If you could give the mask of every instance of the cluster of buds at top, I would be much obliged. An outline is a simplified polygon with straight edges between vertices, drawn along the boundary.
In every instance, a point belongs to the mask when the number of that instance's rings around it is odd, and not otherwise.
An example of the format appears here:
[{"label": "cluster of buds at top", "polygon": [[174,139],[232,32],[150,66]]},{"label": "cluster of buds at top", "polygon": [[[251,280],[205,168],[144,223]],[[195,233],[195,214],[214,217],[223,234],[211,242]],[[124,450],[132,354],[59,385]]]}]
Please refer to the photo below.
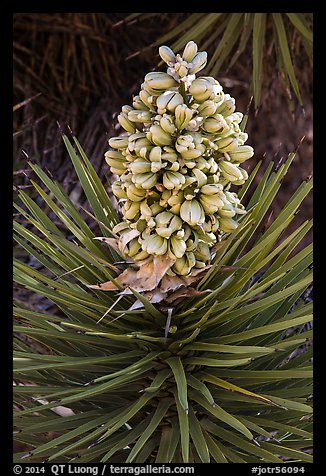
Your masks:
[{"label": "cluster of buds at top", "polygon": [[198,52],[196,43],[189,41],[181,55],[176,55],[166,45],[159,48],[160,57],[168,64],[167,72],[151,72],[146,75],[139,94],[134,97],[132,106],[124,105],[118,117],[119,123],[126,132],[109,140],[110,150],[104,154],[113,174],[119,176],[111,188],[121,207],[124,221],[115,227],[114,231],[119,237],[119,246],[122,253],[136,261],[141,261],[153,256],[167,256],[173,263],[169,273],[187,276],[192,270],[205,267],[211,259],[211,246],[238,227],[237,218],[246,212],[236,193],[230,191],[230,185],[242,185],[248,178],[247,172],[240,165],[254,154],[252,147],[244,145],[248,135],[239,128],[244,114],[235,111],[235,101],[229,94],[225,94],[219,82],[212,77],[195,75],[207,64],[207,52]]}]

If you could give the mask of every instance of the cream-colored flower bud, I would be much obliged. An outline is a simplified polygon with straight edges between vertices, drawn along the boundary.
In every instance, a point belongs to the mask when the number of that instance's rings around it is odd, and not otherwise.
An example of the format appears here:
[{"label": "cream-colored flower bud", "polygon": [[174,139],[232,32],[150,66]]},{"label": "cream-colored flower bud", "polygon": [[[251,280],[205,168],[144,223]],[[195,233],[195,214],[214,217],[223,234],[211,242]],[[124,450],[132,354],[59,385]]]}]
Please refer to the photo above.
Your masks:
[{"label": "cream-colored flower bud", "polygon": [[189,72],[190,74],[194,74],[198,72],[203,69],[206,65],[207,61],[207,53],[205,52],[200,52],[195,55],[191,62],[191,67],[189,67]]},{"label": "cream-colored flower bud", "polygon": [[198,260],[196,260],[194,268],[197,269],[205,268],[206,267],[206,263],[204,262],[202,262]]},{"label": "cream-colored flower bud", "polygon": [[164,238],[169,239],[172,233],[173,233],[170,227],[158,227],[160,228],[156,228],[156,233],[160,236]]},{"label": "cream-colored flower bud", "polygon": [[134,261],[140,261],[144,260],[149,257],[149,255],[145,250],[141,250],[140,252],[133,256]]},{"label": "cream-colored flower bud", "polygon": [[[202,232],[202,231],[198,233],[199,240],[204,242],[208,244],[209,245],[215,244],[217,240],[215,234],[212,232]],[[214,215],[209,215],[212,216]],[[211,220],[210,221],[211,223]]]},{"label": "cream-colored flower bud", "polygon": [[193,252],[186,251],[185,255],[184,256],[186,257],[188,265],[190,269],[194,267],[195,266],[196,260],[195,256]]},{"label": "cream-colored flower bud", "polygon": [[[187,248],[187,252],[191,252],[195,250],[197,248],[198,244],[198,237],[197,240],[189,239],[188,238],[186,242]],[[196,236],[197,238],[197,235]]]},{"label": "cream-colored flower bud", "polygon": [[179,83],[180,81],[180,77],[178,73],[177,73],[175,69],[175,65],[171,66],[173,67],[168,67],[167,70],[167,74],[171,76],[175,81]]},{"label": "cream-colored flower bud", "polygon": [[187,258],[184,256],[182,257],[177,259],[174,264],[172,268],[176,273],[180,275],[185,276],[190,273],[191,269],[188,264]]},{"label": "cream-colored flower bud", "polygon": [[[182,225],[182,221],[180,217],[175,215],[174,215],[171,220],[169,226],[171,228],[172,232],[177,232],[175,231],[181,230]],[[184,230],[182,230],[182,237],[184,237]]]},{"label": "cream-colored flower bud", "polygon": [[184,65],[183,66],[182,63],[178,69],[178,75],[181,77],[179,78],[183,78],[187,75],[188,71],[188,68]]},{"label": "cream-colored flower bud", "polygon": [[150,172],[148,173],[136,174],[132,175],[132,180],[135,185],[140,187],[146,190],[151,188],[155,185],[157,181],[157,177],[155,173]]},{"label": "cream-colored flower bud", "polygon": [[148,106],[142,101],[139,95],[136,95],[133,99],[133,106],[135,109],[144,110],[148,110]]},{"label": "cream-colored flower bud", "polygon": [[152,216],[152,212],[150,207],[148,206],[147,201],[146,199],[141,202],[140,203],[140,207],[141,219],[145,219],[147,222]]},{"label": "cream-colored flower bud", "polygon": [[156,225],[159,227],[162,226],[167,226],[170,222],[174,215],[171,213],[167,211],[162,211],[164,212],[159,213],[155,218]]},{"label": "cream-colored flower bud", "polygon": [[171,164],[164,163],[167,164],[167,170],[172,171],[178,171],[180,170],[180,166],[179,162],[175,162]]},{"label": "cream-colored flower bud", "polygon": [[105,155],[105,159],[107,163],[110,167],[113,174],[119,175],[123,175],[127,170],[125,159],[118,151],[107,151]]},{"label": "cream-colored flower bud", "polygon": [[207,182],[207,175],[203,172],[200,170],[196,168],[193,168],[192,171],[193,175],[196,177],[197,183],[199,188],[203,187]]},{"label": "cream-colored flower bud", "polygon": [[123,112],[119,114],[117,118],[119,123],[124,130],[130,133],[134,133],[136,130],[136,128],[134,124],[128,119],[128,115],[125,113]]},{"label": "cream-colored flower bud", "polygon": [[248,174],[245,169],[244,169],[240,167],[239,168],[240,173],[241,171],[242,177],[242,178],[238,180],[233,182],[234,185],[242,185],[248,178]]},{"label": "cream-colored flower bud", "polygon": [[236,213],[232,206],[226,204],[222,206],[224,207],[219,208],[218,213],[219,216],[222,217],[229,217],[231,218],[235,216],[236,214]]},{"label": "cream-colored flower bud", "polygon": [[247,140],[248,138],[248,134],[244,132],[240,131],[237,135],[237,137],[239,145],[243,145]]},{"label": "cream-colored flower bud", "polygon": [[157,125],[152,125],[149,131],[146,135],[147,139],[156,145],[161,146],[167,145],[171,145],[173,142],[173,140],[170,134],[164,131],[161,126]]},{"label": "cream-colored flower bud", "polygon": [[168,241],[164,238],[156,234],[152,235],[145,241],[144,240],[143,247],[147,253],[157,256],[163,255],[167,253],[168,247]]},{"label": "cream-colored flower bud", "polygon": [[230,128],[224,118],[221,114],[216,113],[214,116],[208,117],[207,117],[203,123],[202,128],[205,131],[209,133],[218,134],[222,134],[228,131]]},{"label": "cream-colored flower bud", "polygon": [[196,197],[195,187],[190,186],[183,189],[185,199],[187,200],[191,200]]},{"label": "cream-colored flower bud", "polygon": [[246,181],[248,178],[248,174],[246,170],[240,167],[239,168],[243,176],[243,179]]},{"label": "cream-colored flower bud", "polygon": [[152,94],[154,93],[151,93],[148,91],[144,89],[143,89],[139,92],[139,96],[142,102],[150,109],[154,108],[152,103],[153,101],[153,97]]},{"label": "cream-colored flower bud", "polygon": [[183,229],[185,232],[183,239],[186,241],[187,240],[191,237],[195,240],[197,239],[197,234],[189,225],[184,223],[183,225]]},{"label": "cream-colored flower bud", "polygon": [[168,198],[167,203],[171,206],[178,204],[182,204],[184,201],[184,192],[181,190],[177,190],[179,191],[174,191],[172,195]]},{"label": "cream-colored flower bud", "polygon": [[[188,160],[194,159],[201,156],[205,152],[206,148],[197,138],[198,137],[193,134],[197,133],[188,134],[179,136],[175,144],[175,148],[181,155],[183,159]],[[187,168],[191,167],[188,161],[187,163]],[[196,166],[196,162],[194,162],[192,167]]]},{"label": "cream-colored flower bud", "polygon": [[242,204],[241,203],[240,208],[236,207],[234,207],[234,212],[235,210],[236,214],[241,215],[245,215],[247,212]]},{"label": "cream-colored flower bud", "polygon": [[187,160],[186,165],[188,168],[192,168],[196,166],[196,162],[194,162],[190,163],[189,160],[195,159],[198,157],[200,157],[205,150],[205,148],[203,145],[202,147],[194,149],[190,149],[185,152],[184,152],[181,154],[183,158],[183,159]]},{"label": "cream-colored flower bud", "polygon": [[151,169],[150,167],[151,172],[155,173],[158,172],[167,165],[166,163],[158,162],[151,162]]},{"label": "cream-colored flower bud", "polygon": [[221,199],[217,196],[219,195],[208,195],[200,194],[199,197],[200,204],[201,204],[206,214],[213,214],[218,211],[218,210],[221,205]]},{"label": "cream-colored flower bud", "polygon": [[228,116],[234,112],[235,110],[235,100],[228,94],[226,94],[225,93],[223,102],[219,105],[218,106],[216,112],[223,115],[224,116]]},{"label": "cream-colored flower bud", "polygon": [[227,233],[230,233],[238,227],[238,223],[234,220],[232,218],[222,217],[221,217],[219,221],[220,229],[223,231]]},{"label": "cream-colored flower bud", "polygon": [[215,214],[214,217],[214,223],[212,223],[212,225],[211,232],[215,234],[219,232],[218,231],[220,227],[219,221],[216,217],[215,219]]},{"label": "cream-colored flower bud", "polygon": [[223,187],[221,184],[217,183],[218,184],[209,184],[202,186],[200,190],[201,194],[208,195],[214,195],[222,193]]},{"label": "cream-colored flower bud", "polygon": [[114,226],[112,231],[116,234],[121,233],[123,233],[129,231],[129,226],[130,226],[128,222],[123,221]]},{"label": "cream-colored flower bud", "polygon": [[225,191],[225,195],[226,201],[232,204],[233,205],[239,205],[240,203],[240,201],[235,192]]},{"label": "cream-colored flower bud", "polygon": [[138,155],[140,155],[140,150],[144,147],[152,146],[152,144],[147,138],[145,133],[141,132],[136,132],[136,133],[129,136],[128,149],[130,152],[134,152]]},{"label": "cream-colored flower bud", "polygon": [[145,198],[146,194],[146,192],[144,189],[138,188],[132,183],[130,183],[126,188],[126,194],[129,200],[136,202],[141,201]]},{"label": "cream-colored flower bud", "polygon": [[232,161],[236,162],[241,163],[249,159],[254,155],[254,151],[252,147],[248,145],[242,145],[233,150],[229,152],[228,153]]},{"label": "cream-colored flower bud", "polygon": [[[193,176],[185,175],[185,184],[183,188],[184,190],[187,186],[188,187],[192,185],[195,184],[196,180],[197,179]],[[187,172],[187,167],[185,172],[186,174]]]},{"label": "cream-colored flower bud", "polygon": [[172,235],[171,236],[169,242],[171,252],[173,253],[176,258],[180,258],[185,254],[186,250],[186,244],[184,240],[182,239],[178,239],[174,234]]},{"label": "cream-colored flower bud", "polygon": [[205,100],[198,108],[198,115],[202,117],[204,117],[213,116],[216,111],[217,107],[216,103],[214,101],[210,100]]},{"label": "cream-colored flower bud", "polygon": [[196,161],[196,168],[203,171],[205,173],[209,171],[210,167],[210,166],[207,160],[203,157],[199,157]]},{"label": "cream-colored flower bud", "polygon": [[212,149],[212,151],[217,151],[218,149],[218,145],[214,142],[207,136],[206,136],[202,138],[203,143],[205,144],[207,148]]},{"label": "cream-colored flower bud", "polygon": [[197,247],[195,251],[194,252],[195,257],[197,260],[205,262],[210,260],[211,256],[210,249],[207,243],[201,242],[199,242]]},{"label": "cream-colored flower bud", "polygon": [[151,162],[143,160],[144,159],[139,158],[128,164],[128,168],[131,172],[135,174],[139,174],[146,173],[151,171]]},{"label": "cream-colored flower bud", "polygon": [[173,163],[177,161],[178,159],[178,155],[175,149],[172,147],[164,146],[166,147],[163,147],[162,157],[162,161],[167,161]]},{"label": "cream-colored flower bud", "polygon": [[197,132],[202,124],[203,120],[204,119],[198,116],[196,117],[191,119],[184,129],[188,130],[186,131]]},{"label": "cream-colored flower bud", "polygon": [[128,117],[129,121],[134,122],[146,123],[150,122],[153,116],[151,112],[150,111],[136,110],[131,110],[130,112],[129,110]]},{"label": "cream-colored flower bud", "polygon": [[181,187],[185,182],[185,176],[179,172],[167,171],[163,173],[163,184],[166,189],[171,190],[176,189],[180,189]]},{"label": "cream-colored flower bud", "polygon": [[[150,146],[142,146],[144,147],[140,147],[138,153],[139,157],[143,158],[143,159],[147,160],[149,155],[150,150]],[[134,157],[131,161],[135,160]]]},{"label": "cream-colored flower bud", "polygon": [[152,162],[161,162],[162,160],[162,148],[158,146],[154,146],[149,153],[149,160]]},{"label": "cream-colored flower bud", "polygon": [[124,250],[121,250],[128,256],[133,257],[139,252],[141,248],[141,245],[136,237],[128,243]]},{"label": "cream-colored flower bud", "polygon": [[172,191],[164,188],[164,186],[162,186],[163,190],[161,197],[159,202],[161,206],[166,207],[169,199],[171,197],[172,193]]},{"label": "cream-colored flower bud", "polygon": [[231,182],[235,182],[243,179],[243,176],[241,170],[236,165],[226,161],[222,161],[218,164],[225,178]]},{"label": "cream-colored flower bud", "polygon": [[159,54],[163,61],[169,65],[171,64],[169,63],[173,63],[177,60],[176,59],[174,52],[167,46],[163,45],[159,47]]},{"label": "cream-colored flower bud", "polygon": [[194,200],[186,200],[181,206],[180,211],[180,215],[183,220],[191,226],[202,224],[205,220],[205,216],[203,208],[197,200],[193,199]]},{"label": "cream-colored flower bud", "polygon": [[123,208],[124,216],[127,220],[131,220],[137,218],[135,217],[139,217],[140,211],[140,202],[132,202],[128,200],[124,205]]},{"label": "cream-colored flower bud", "polygon": [[[150,206],[152,214],[153,218],[154,217],[159,213],[163,211],[164,209],[157,201]],[[153,227],[155,226],[155,222],[153,220]]]},{"label": "cream-colored flower bud", "polygon": [[126,114],[127,114],[132,110],[134,109],[129,105],[123,105],[121,111]]},{"label": "cream-colored flower bud", "polygon": [[238,142],[236,138],[230,136],[228,137],[222,138],[220,139],[215,142],[218,146],[218,152],[224,153],[226,152],[230,153],[229,152],[234,150],[237,149],[238,145]]},{"label": "cream-colored flower bud", "polygon": [[212,230],[212,222],[211,217],[215,216],[213,215],[215,214],[210,214],[210,219],[209,219],[202,225],[202,229],[203,229],[205,234],[207,234],[211,232]]},{"label": "cream-colored flower bud", "polygon": [[208,244],[211,244],[212,240],[210,238],[211,235],[215,236],[216,235],[212,234],[212,227],[214,222],[215,224],[215,215],[213,214],[209,214],[209,218],[207,218],[201,229],[201,232],[199,233],[200,237],[199,235],[200,240]]},{"label": "cream-colored flower bud", "polygon": [[174,68],[175,72],[179,74],[179,71],[182,66],[185,67],[189,66],[188,65],[188,63],[183,60],[182,59],[179,54],[177,54],[176,59],[176,63],[174,64]]},{"label": "cream-colored flower bud", "polygon": [[203,77],[199,78],[195,79],[192,83],[189,89],[189,92],[194,98],[197,102],[202,103],[207,100],[214,98],[213,85],[207,78]]},{"label": "cream-colored flower bud", "polygon": [[156,105],[158,114],[163,114],[167,111],[174,112],[175,109],[178,105],[183,104],[184,101],[182,95],[176,91],[171,91],[167,90],[159,96],[157,97],[156,101]]},{"label": "cream-colored flower bud", "polygon": [[178,84],[169,74],[162,72],[149,72],[145,77],[145,82],[148,90],[153,91],[153,93],[159,93],[163,90],[169,89],[169,88],[178,86]]},{"label": "cream-colored flower bud", "polygon": [[126,191],[124,189],[122,185],[122,182],[118,181],[117,181],[112,184],[112,191],[115,196],[120,199],[126,199],[127,197]]},{"label": "cream-colored flower bud", "polygon": [[175,232],[182,231],[182,236],[178,236],[178,234],[175,235],[179,239],[183,238],[184,232],[181,228],[182,226],[182,220],[177,216],[169,212],[162,212],[155,218],[156,224],[156,233],[165,238],[169,238]]},{"label": "cream-colored flower bud", "polygon": [[193,141],[193,137],[190,135],[180,135],[177,140],[175,144],[175,147],[176,149],[180,154],[185,152],[190,149],[194,149],[195,147],[195,145]]},{"label": "cream-colored flower bud", "polygon": [[194,58],[197,53],[198,49],[197,44],[193,41],[189,41],[186,45],[181,56],[186,62],[191,62]]},{"label": "cream-colored flower bud", "polygon": [[175,123],[177,127],[180,131],[186,127],[192,118],[193,114],[193,111],[184,104],[179,104],[175,109]]},{"label": "cream-colored flower bud", "polygon": [[174,214],[177,215],[181,214],[180,213],[181,204],[177,204],[173,205],[169,210]]},{"label": "cream-colored flower bud", "polygon": [[209,170],[210,174],[212,174],[211,177],[213,179],[214,183],[217,183],[218,179],[218,175],[216,173],[218,170],[218,165],[214,158],[212,157],[206,162],[208,162]]},{"label": "cream-colored flower bud", "polygon": [[160,120],[160,125],[165,132],[172,135],[176,132],[176,127],[170,115],[164,114]]},{"label": "cream-colored flower bud", "polygon": [[109,142],[110,147],[117,149],[126,148],[128,145],[128,136],[119,136],[117,137],[111,137],[108,142]]},{"label": "cream-colored flower bud", "polygon": [[[146,230],[147,230],[149,234],[154,227],[155,229],[155,221],[153,217],[153,215],[147,222]],[[143,219],[142,221],[144,221]]]},{"label": "cream-colored flower bud", "polygon": [[239,125],[238,124],[242,121],[243,117],[243,114],[240,112],[235,112],[231,114],[230,115],[225,117],[225,119],[228,123],[232,123],[234,127]]},{"label": "cream-colored flower bud", "polygon": [[106,160],[109,159],[117,159],[122,161],[126,161],[126,159],[124,155],[119,151],[115,150],[108,150],[104,155]]}]

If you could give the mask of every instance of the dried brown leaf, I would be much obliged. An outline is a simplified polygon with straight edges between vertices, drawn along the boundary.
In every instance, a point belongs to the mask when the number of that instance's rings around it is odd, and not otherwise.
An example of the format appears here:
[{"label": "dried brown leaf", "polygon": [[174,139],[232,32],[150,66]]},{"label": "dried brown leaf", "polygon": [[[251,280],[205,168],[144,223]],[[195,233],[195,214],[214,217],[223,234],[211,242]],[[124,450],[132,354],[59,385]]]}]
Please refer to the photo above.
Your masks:
[{"label": "dried brown leaf", "polygon": [[160,287],[160,291],[163,293],[167,293],[168,291],[172,291],[186,285],[185,280],[183,277],[175,275],[176,276],[165,275],[162,279]]},{"label": "dried brown leaf", "polygon": [[160,287],[161,292],[166,293],[169,291],[174,291],[183,286],[187,287],[201,278],[199,276],[212,266],[208,265],[203,268],[199,269],[193,269],[191,276],[186,277],[175,275],[176,276],[165,275],[162,280]]},{"label": "dried brown leaf", "polygon": [[[164,256],[158,256],[160,257],[155,257],[151,260],[141,265],[137,271],[131,268],[127,269],[116,278],[115,277],[116,282],[124,288],[132,288],[139,292],[142,292],[154,290],[162,279],[168,269],[173,265],[174,261]],[[116,290],[118,289],[115,284],[110,281],[96,285],[88,286],[94,289],[98,289],[106,291]]]},{"label": "dried brown leaf", "polygon": [[[158,303],[164,300],[167,294],[161,293],[159,289],[155,289],[155,290],[143,293],[144,297],[146,297],[152,304],[157,303]],[[137,299],[130,308],[130,310],[137,309],[144,307],[143,303]]]},{"label": "dried brown leaf", "polygon": [[165,300],[170,303],[171,303],[181,298],[199,296],[203,294],[211,292],[212,291],[208,289],[203,291],[199,291],[194,288],[190,287],[185,287],[180,289],[168,296]]}]

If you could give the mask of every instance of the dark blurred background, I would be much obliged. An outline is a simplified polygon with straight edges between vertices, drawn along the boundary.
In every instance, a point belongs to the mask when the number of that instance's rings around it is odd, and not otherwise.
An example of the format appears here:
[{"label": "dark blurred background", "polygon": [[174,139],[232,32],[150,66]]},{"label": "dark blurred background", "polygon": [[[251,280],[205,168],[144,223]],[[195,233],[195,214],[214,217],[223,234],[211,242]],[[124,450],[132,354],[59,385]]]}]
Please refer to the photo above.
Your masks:
[{"label": "dark blurred background", "polygon": [[[123,104],[131,104],[132,96],[138,93],[145,74],[152,69],[164,69],[159,65],[158,46],[164,43],[180,52],[190,39],[197,42],[200,50],[206,50],[211,61],[200,75],[212,75],[219,80],[225,91],[236,99],[237,110],[250,113],[246,129],[249,135],[248,143],[255,148],[255,156],[244,166],[249,172],[262,157],[266,164],[271,160],[277,163],[298,148],[296,159],[273,206],[274,215],[281,209],[301,182],[312,173],[312,72],[311,45],[308,41],[307,25],[311,29],[311,14],[299,14],[296,25],[287,14],[266,14],[264,28],[263,43],[253,37],[260,31],[252,14],[184,13],[14,13],[14,114],[14,184],[33,194],[29,182],[30,172],[27,165],[27,157],[37,162],[65,187],[73,200],[81,204],[85,199],[62,141],[58,124],[65,130],[69,126],[80,142],[100,175],[109,186],[109,172],[102,156],[108,147],[108,138],[120,133],[116,118]],[[258,106],[254,99],[249,106],[253,92],[252,73],[253,55],[253,42],[262,47],[261,95]],[[295,74],[301,97],[301,102],[294,91],[289,62],[282,64],[283,44],[275,28],[276,22],[273,15],[281,15]],[[307,198],[296,219],[301,221],[312,216],[312,198]]]}]

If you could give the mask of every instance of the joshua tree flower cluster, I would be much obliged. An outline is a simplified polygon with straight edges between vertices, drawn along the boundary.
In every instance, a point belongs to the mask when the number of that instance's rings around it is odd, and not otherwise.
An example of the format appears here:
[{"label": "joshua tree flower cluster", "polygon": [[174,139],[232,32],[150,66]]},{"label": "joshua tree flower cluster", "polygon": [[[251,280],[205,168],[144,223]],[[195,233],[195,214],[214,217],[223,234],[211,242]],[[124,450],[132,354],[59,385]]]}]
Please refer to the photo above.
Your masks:
[{"label": "joshua tree flower cluster", "polygon": [[119,179],[113,183],[112,189],[120,204],[124,220],[115,227],[114,231],[119,237],[119,247],[122,253],[136,261],[141,261],[153,256],[167,256],[173,263],[168,273],[186,276],[196,269],[205,267],[211,259],[211,247],[226,234],[237,228],[237,216],[244,214],[245,210],[236,193],[230,191],[231,184],[242,185],[249,177],[240,164],[254,155],[252,147],[244,144],[249,136],[239,126],[244,114],[235,111],[235,101],[213,77],[202,76],[196,77],[197,73],[206,66],[207,52],[197,52],[197,45],[191,40],[186,46],[182,54],[175,55],[168,46],[160,46],[159,53],[164,62],[168,64],[167,72],[151,72],[146,75],[139,94],[134,97],[132,106],[124,105],[117,119],[126,133],[108,140],[111,149],[104,155],[112,171]]}]

